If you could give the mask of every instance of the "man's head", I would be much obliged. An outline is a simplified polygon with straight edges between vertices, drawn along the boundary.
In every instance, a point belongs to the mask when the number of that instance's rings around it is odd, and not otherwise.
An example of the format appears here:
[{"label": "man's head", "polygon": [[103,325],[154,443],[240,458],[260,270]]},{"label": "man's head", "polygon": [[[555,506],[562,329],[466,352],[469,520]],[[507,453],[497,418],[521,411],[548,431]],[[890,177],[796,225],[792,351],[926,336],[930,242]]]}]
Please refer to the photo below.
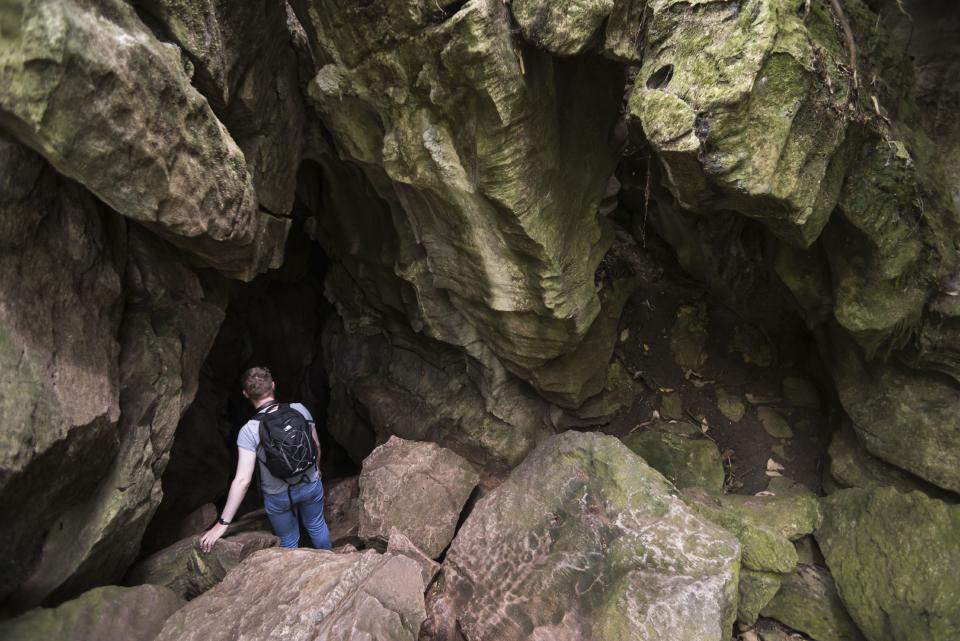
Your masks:
[{"label": "man's head", "polygon": [[244,372],[241,378],[241,383],[243,391],[243,395],[255,405],[264,400],[273,396],[275,388],[275,384],[270,371],[267,367],[250,367]]}]

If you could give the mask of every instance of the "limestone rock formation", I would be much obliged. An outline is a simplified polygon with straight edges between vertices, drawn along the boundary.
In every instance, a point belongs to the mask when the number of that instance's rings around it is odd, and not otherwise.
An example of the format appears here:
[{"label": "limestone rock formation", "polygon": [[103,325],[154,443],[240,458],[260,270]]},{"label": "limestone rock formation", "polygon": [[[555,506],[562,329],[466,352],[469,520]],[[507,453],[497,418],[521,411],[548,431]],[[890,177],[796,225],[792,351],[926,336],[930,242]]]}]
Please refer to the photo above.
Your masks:
[{"label": "limestone rock formation", "polygon": [[816,535],[841,598],[851,617],[868,641],[935,641],[957,637],[960,633],[960,611],[956,606],[960,597],[960,581],[955,570],[960,560],[960,506],[929,498],[917,491],[904,494],[890,487],[863,489],[858,488],[838,491],[823,501],[823,518]]},{"label": "limestone rock formation", "polygon": [[800,565],[796,571],[783,579],[781,587],[777,593],[761,611],[763,616],[772,618],[806,634],[817,641],[862,641],[863,637],[844,607],[838,595],[830,574],[823,568],[811,565]]},{"label": "limestone rock formation", "polygon": [[54,608],[38,608],[0,625],[0,638],[4,641],[48,641],[54,639],[61,639],[73,641],[101,641],[107,639],[122,639],[126,641],[153,641],[168,617],[183,605],[183,601],[167,588],[151,585],[133,587],[107,586],[93,589],[74,599]]},{"label": "limestone rock formation", "polygon": [[116,453],[99,485],[55,515],[56,521],[42,541],[40,557],[17,594],[18,603],[32,605],[51,595],[67,596],[103,582],[119,580],[138,552],[140,539],[160,499],[160,479],[177,423],[196,390],[196,374],[223,315],[223,281],[214,275],[200,276],[180,261],[180,254],[166,243],[136,227],[128,227],[126,238],[125,294],[130,297],[118,332],[119,350],[119,441]]},{"label": "limestone rock formation", "polygon": [[277,538],[273,533],[262,532],[247,532],[220,539],[209,553],[201,552],[197,536],[187,538],[140,561],[131,568],[124,581],[128,585],[151,584],[167,587],[180,597],[189,600],[195,598],[221,581],[230,570],[256,551],[277,545]]},{"label": "limestone rock formation", "polygon": [[478,501],[447,553],[440,575],[428,595],[429,617],[423,631],[426,639],[464,638],[470,641],[550,638],[671,639],[679,641],[705,641],[727,639],[735,616],[739,546],[732,535],[695,515],[676,495],[671,485],[616,439],[591,433],[567,432],[546,440],[498,487]]},{"label": "limestone rock formation", "polygon": [[715,443],[705,438],[696,438],[701,433],[692,425],[694,434],[684,434],[669,430],[673,425],[664,423],[662,427],[658,425],[633,433],[624,439],[624,444],[679,488],[698,487],[718,493],[722,490],[724,481],[724,471],[719,451]]},{"label": "limestone rock formation", "polygon": [[17,2],[12,5],[0,53],[0,100],[5,128],[43,155],[61,173],[80,182],[114,210],[153,229],[222,271],[248,277],[282,261],[282,246],[289,223],[259,211],[244,156],[204,99],[191,85],[188,67],[177,48],[159,41],[128,4],[116,0],[92,5],[80,2]]},{"label": "limestone rock formation", "polygon": [[418,563],[421,569],[421,575],[424,587],[426,589],[440,570],[440,564],[435,561],[428,556],[415,544],[405,535],[395,528],[391,532],[388,542],[387,553],[406,556],[412,559]]},{"label": "limestone rock formation", "polygon": [[279,635],[291,641],[305,641],[318,638],[340,641],[362,638],[372,641],[415,641],[425,614],[419,564],[405,556],[383,555],[370,551],[339,554],[305,549],[295,550],[270,549],[254,554],[231,572],[222,583],[186,605],[169,618],[156,641],[226,641],[244,637],[273,638]]},{"label": "limestone rock formation", "polygon": [[797,553],[792,541],[814,532],[818,517],[817,499],[811,496],[795,496],[757,497],[737,495],[712,496],[695,489],[688,489],[684,495],[691,507],[705,518],[731,531],[741,541],[743,566],[756,571],[786,573],[793,571],[798,561]]},{"label": "limestone rock formation", "polygon": [[359,480],[359,534],[361,538],[387,542],[395,530],[413,540],[426,555],[437,559],[453,538],[463,508],[479,480],[479,476],[471,464],[453,452],[434,444],[411,441],[392,437],[386,443],[375,449],[365,461]]},{"label": "limestone rock formation", "polygon": [[343,542],[355,541],[359,536],[359,477],[350,477],[324,483],[324,515],[330,531],[331,541],[336,545]]}]

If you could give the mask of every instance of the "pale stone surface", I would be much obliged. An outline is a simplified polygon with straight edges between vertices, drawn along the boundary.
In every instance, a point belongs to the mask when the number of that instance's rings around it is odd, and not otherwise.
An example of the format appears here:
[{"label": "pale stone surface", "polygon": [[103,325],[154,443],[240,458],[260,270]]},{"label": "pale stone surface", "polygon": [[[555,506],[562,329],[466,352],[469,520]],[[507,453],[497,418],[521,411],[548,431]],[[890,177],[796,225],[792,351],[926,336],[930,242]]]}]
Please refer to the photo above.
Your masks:
[{"label": "pale stone surface", "polygon": [[104,641],[108,640],[139,641],[153,641],[166,619],[183,605],[183,601],[167,588],[151,585],[144,585],[130,588],[114,586],[96,588],[55,608],[38,608],[0,625],[0,641],[51,641],[55,639],[67,641]]},{"label": "pale stone surface", "polygon": [[261,639],[282,638],[286,641],[305,641],[319,639],[330,641],[352,641],[358,639],[373,641],[416,641],[424,615],[423,587],[418,564],[405,556],[381,555],[373,551],[338,553],[303,549],[293,550],[271,549],[255,553],[231,572],[220,584],[189,603],[168,619],[155,641],[232,641],[239,638]]},{"label": "pale stone surface", "polygon": [[473,641],[602,639],[696,641],[728,640],[736,610],[739,545],[732,535],[695,515],[676,495],[672,485],[614,438],[594,433],[567,432],[546,440],[499,486],[478,502],[447,553],[441,572],[428,596],[430,614],[422,638],[433,640],[463,638]]},{"label": "pale stone surface", "polygon": [[409,537],[431,558],[437,559],[453,538],[462,509],[479,480],[479,475],[469,462],[451,451],[431,443],[416,442],[393,437],[376,449],[365,459],[359,481],[359,533],[362,538],[386,542],[395,530]]},{"label": "pale stone surface", "polygon": [[433,579],[440,570],[440,564],[429,557],[405,535],[395,528],[391,530],[386,552],[406,556],[417,562],[421,569],[421,576],[425,589],[430,585]]}]

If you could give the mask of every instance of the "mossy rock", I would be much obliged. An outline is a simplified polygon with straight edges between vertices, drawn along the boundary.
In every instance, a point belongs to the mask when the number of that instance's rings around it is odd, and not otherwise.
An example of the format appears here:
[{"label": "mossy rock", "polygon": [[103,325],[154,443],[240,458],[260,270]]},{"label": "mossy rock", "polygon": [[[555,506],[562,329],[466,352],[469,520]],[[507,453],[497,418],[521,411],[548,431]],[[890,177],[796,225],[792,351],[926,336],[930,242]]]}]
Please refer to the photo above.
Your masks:
[{"label": "mossy rock", "polygon": [[822,501],[823,519],[816,536],[841,598],[851,617],[869,641],[941,641],[960,638],[960,541],[960,506],[929,498],[920,492],[902,493],[892,488],[855,488],[836,492]]},{"label": "mossy rock", "polygon": [[743,418],[746,409],[744,404],[739,395],[718,387],[716,391],[717,405],[720,412],[729,420],[734,423],[738,422]]},{"label": "mossy rock", "polygon": [[6,621],[0,627],[0,641],[107,640],[140,641],[152,641],[160,631],[166,618],[182,606],[184,602],[168,588],[154,585],[143,585],[134,587],[105,586],[93,589],[55,608],[36,608],[14,619]]},{"label": "mossy rock", "polygon": [[841,602],[830,574],[823,568],[811,565],[800,565],[795,572],[783,578],[779,591],[761,611],[762,616],[774,619],[808,635],[816,641],[864,641],[863,637]]},{"label": "mossy rock", "polygon": [[719,450],[714,442],[708,439],[687,436],[654,429],[636,432],[624,438],[624,444],[679,488],[698,487],[717,493],[722,491],[724,480],[724,471]]},{"label": "mossy rock", "polygon": [[905,492],[921,489],[921,483],[903,471],[871,455],[859,441],[853,429],[846,425],[833,435],[828,451],[830,464],[830,473],[833,479],[843,487],[860,487],[891,486]]},{"label": "mossy rock", "polygon": [[701,491],[687,489],[684,495],[691,507],[706,518],[734,533],[742,543],[742,562],[745,569],[764,572],[788,573],[793,571],[799,560],[793,541],[813,532],[818,518],[817,500],[811,496],[769,496],[759,497],[734,495],[710,496]]},{"label": "mossy rock", "polygon": [[761,611],[774,597],[780,588],[783,576],[779,573],[765,572],[745,569],[741,570],[739,586],[738,621],[751,626],[757,621]]}]

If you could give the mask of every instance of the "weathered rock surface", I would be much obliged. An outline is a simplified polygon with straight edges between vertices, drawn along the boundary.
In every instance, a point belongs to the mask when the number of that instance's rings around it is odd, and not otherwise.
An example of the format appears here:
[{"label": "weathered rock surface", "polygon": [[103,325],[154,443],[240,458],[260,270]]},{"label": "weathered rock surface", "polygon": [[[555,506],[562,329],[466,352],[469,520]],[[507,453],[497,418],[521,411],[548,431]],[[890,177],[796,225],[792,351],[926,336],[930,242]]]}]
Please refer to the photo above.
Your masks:
[{"label": "weathered rock surface", "polygon": [[690,489],[683,493],[691,507],[702,516],[735,534],[742,544],[742,559],[744,568],[762,572],[790,573],[794,570],[799,560],[793,541],[813,532],[818,520],[818,507],[816,497],[803,495],[770,497],[731,495],[711,496],[700,490]]},{"label": "weathered rock surface", "polygon": [[960,507],[930,498],[919,492],[903,494],[892,488],[855,489],[837,491],[822,502],[823,518],[816,535],[841,598],[853,620],[869,641],[936,641],[960,637],[960,583],[956,571],[960,558]]},{"label": "weathered rock surface", "polygon": [[421,569],[421,576],[425,590],[430,585],[433,579],[440,570],[440,564],[429,557],[405,535],[396,529],[393,529],[390,535],[387,548],[387,553],[402,555],[412,559],[417,562]]},{"label": "weathered rock surface", "polygon": [[359,477],[350,477],[324,483],[324,515],[330,531],[331,541],[336,545],[343,542],[354,541],[359,537],[359,518],[360,502]]},{"label": "weathered rock surface", "polygon": [[903,492],[921,489],[921,483],[903,471],[886,463],[870,454],[859,441],[855,432],[847,426],[836,432],[832,438],[828,451],[830,459],[830,473],[834,480],[844,487],[892,486]]},{"label": "weathered rock surface", "polygon": [[55,639],[74,641],[101,641],[105,640],[144,641],[153,641],[168,617],[183,605],[183,601],[167,588],[151,585],[132,587],[107,586],[93,589],[74,599],[54,608],[38,608],[12,620],[6,621],[0,627],[0,638],[4,641],[49,641]]},{"label": "weathered rock surface", "polygon": [[156,641],[226,641],[241,638],[267,639],[281,637],[290,641],[368,639],[372,641],[415,641],[425,614],[420,569],[416,562],[404,556],[380,555],[373,551],[340,554],[306,549],[292,550],[271,549],[257,552],[236,568],[217,586],[189,603],[168,619]]},{"label": "weathered rock surface", "polygon": [[189,600],[198,596],[220,582],[230,570],[256,551],[277,545],[278,541],[274,533],[262,532],[247,532],[220,539],[209,553],[201,552],[196,536],[185,539],[140,561],[131,568],[125,579],[126,585],[152,584],[166,586],[181,598]]},{"label": "weathered rock surface", "polygon": [[624,444],[679,488],[700,487],[712,492],[721,492],[724,482],[724,472],[719,450],[713,441],[688,434],[673,433],[667,429],[654,426],[646,430],[636,432],[624,438]]},{"label": "weathered rock surface", "polygon": [[739,547],[732,535],[696,516],[675,494],[670,484],[613,437],[567,431],[544,442],[501,484],[478,502],[452,544],[428,598],[430,615],[424,627],[424,638],[510,641],[518,639],[672,639],[678,641],[708,641],[728,638],[735,614]]},{"label": "weathered rock surface", "polygon": [[161,497],[160,479],[178,421],[196,391],[196,376],[223,316],[225,282],[212,274],[199,275],[183,263],[181,254],[166,243],[131,225],[126,236],[127,259],[124,284],[127,303],[118,336],[121,348],[119,359],[119,447],[100,484],[60,513],[44,539],[39,560],[15,597],[19,604],[32,605],[51,595],[62,598],[107,581],[118,581],[139,552],[140,539]]},{"label": "weathered rock surface", "polygon": [[95,5],[78,2],[15,2],[4,25],[5,35],[0,52],[0,102],[3,126],[46,158],[61,173],[82,183],[115,211],[144,224],[222,271],[247,278],[282,261],[282,248],[289,222],[259,211],[244,156],[201,94],[194,89],[178,48],[159,42],[128,4],[113,0]]},{"label": "weathered rock surface", "polygon": [[862,641],[863,637],[845,609],[837,593],[832,577],[824,568],[810,565],[799,565],[797,571],[785,577],[778,592],[762,610],[761,615],[774,619],[806,634],[817,641]]},{"label": "weathered rock surface", "polygon": [[762,609],[768,605],[781,588],[783,578],[785,575],[773,572],[763,572],[742,568],[740,574],[738,586],[739,601],[737,618],[739,622],[752,626],[757,620]]},{"label": "weathered rock surface", "polygon": [[479,481],[479,475],[469,462],[451,451],[431,443],[418,442],[392,437],[386,443],[376,448],[365,460],[359,480],[359,533],[361,538],[387,542],[395,529],[412,540],[431,558],[438,558],[453,538],[462,509]]},{"label": "weathered rock surface", "polygon": [[0,599],[8,595],[26,576],[41,549],[42,536],[54,523],[59,514],[94,491],[120,447],[115,425],[120,415],[119,332],[122,317],[125,232],[122,221],[106,212],[82,189],[55,174],[34,152],[0,137],[0,174],[10,177],[0,182],[0,215],[6,232],[0,258],[0,426],[0,507],[5,515],[19,515],[5,524],[5,535],[0,538]]}]

